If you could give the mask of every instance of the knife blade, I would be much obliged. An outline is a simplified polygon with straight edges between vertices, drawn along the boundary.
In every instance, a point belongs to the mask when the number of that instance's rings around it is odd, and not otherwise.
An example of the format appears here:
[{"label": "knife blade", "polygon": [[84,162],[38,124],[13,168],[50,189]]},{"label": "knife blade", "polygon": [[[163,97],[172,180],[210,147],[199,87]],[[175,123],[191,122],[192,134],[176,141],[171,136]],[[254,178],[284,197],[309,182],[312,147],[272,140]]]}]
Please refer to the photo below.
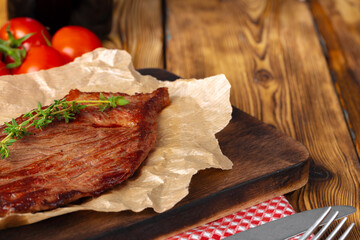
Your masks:
[{"label": "knife blade", "polygon": [[[264,240],[262,239],[271,240],[281,240],[290,238],[295,236],[306,231],[329,207],[324,207],[297,213],[292,215],[281,218],[258,226],[239,233],[235,234],[224,239],[225,240]],[[339,213],[336,219],[342,218],[355,212],[356,208],[349,206],[344,205],[342,206],[332,206],[330,212],[324,220],[321,225],[326,224],[330,219],[332,213],[339,211]]]}]

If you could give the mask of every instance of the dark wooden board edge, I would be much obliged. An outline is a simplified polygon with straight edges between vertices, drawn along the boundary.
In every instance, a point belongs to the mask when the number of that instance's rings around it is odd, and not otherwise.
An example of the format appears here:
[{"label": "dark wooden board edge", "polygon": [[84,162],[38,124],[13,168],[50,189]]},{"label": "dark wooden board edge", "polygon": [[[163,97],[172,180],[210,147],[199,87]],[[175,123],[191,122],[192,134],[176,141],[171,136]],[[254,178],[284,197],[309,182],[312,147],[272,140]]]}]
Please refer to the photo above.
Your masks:
[{"label": "dark wooden board edge", "polygon": [[181,78],[181,77],[174,74],[164,69],[152,68],[144,68],[142,69],[137,69],[138,72],[143,75],[149,75],[154,77],[162,81],[174,81]]}]

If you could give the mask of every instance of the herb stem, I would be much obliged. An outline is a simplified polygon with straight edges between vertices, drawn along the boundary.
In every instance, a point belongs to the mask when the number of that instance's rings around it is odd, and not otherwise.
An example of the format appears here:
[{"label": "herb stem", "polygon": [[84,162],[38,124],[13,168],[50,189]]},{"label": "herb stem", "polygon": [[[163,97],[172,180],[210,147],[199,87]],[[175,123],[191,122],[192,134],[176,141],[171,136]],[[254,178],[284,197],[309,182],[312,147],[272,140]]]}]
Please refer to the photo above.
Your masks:
[{"label": "herb stem", "polygon": [[40,103],[38,103],[38,108],[27,113],[23,115],[23,118],[27,118],[26,120],[19,124],[13,118],[11,123],[4,123],[8,127],[4,129],[4,133],[7,133],[7,136],[0,141],[0,155],[1,159],[7,158],[10,152],[8,147],[12,145],[15,141],[27,135],[32,134],[26,130],[32,126],[41,130],[42,128],[53,122],[54,119],[64,119],[67,124],[71,119],[75,119],[75,114],[80,112],[83,108],[94,106],[98,106],[100,111],[104,111],[107,109],[125,105],[130,102],[121,96],[112,96],[108,98],[104,97],[104,95],[100,93],[99,100],[87,100],[65,101],[65,99],[59,100],[55,100],[55,103],[44,109],[42,107]]},{"label": "herb stem", "polygon": [[109,103],[109,101],[107,100],[78,100],[76,101],[67,101],[64,103],[68,103],[70,104],[74,102],[82,104],[80,103],[97,103],[101,104],[105,103]]},{"label": "herb stem", "polygon": [[7,143],[6,142],[10,139],[11,139],[14,134],[15,133],[11,133],[7,135],[1,142],[1,144]]}]

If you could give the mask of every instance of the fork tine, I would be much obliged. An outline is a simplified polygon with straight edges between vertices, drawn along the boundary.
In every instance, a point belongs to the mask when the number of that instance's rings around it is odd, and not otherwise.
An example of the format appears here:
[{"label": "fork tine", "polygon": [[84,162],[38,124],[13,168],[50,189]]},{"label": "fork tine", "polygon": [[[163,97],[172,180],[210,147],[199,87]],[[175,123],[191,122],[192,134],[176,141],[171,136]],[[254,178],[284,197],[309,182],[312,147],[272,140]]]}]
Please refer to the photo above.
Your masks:
[{"label": "fork tine", "polygon": [[333,239],[333,238],[338,232],[345,223],[347,219],[347,217],[343,218],[342,220],[330,234],[326,239],[326,240],[330,240]]},{"label": "fork tine", "polygon": [[331,207],[328,207],[327,209],[315,222],[299,239],[297,240],[306,240],[313,232],[321,223],[326,216],[328,215],[331,210]]},{"label": "fork tine", "polygon": [[354,227],[355,223],[352,223],[340,237],[338,240],[345,240],[345,239],[352,229]]},{"label": "fork tine", "polygon": [[312,240],[316,240],[320,238],[325,232],[329,227],[338,215],[339,213],[339,211],[336,211],[331,217],[329,220],[320,230],[312,239]]}]

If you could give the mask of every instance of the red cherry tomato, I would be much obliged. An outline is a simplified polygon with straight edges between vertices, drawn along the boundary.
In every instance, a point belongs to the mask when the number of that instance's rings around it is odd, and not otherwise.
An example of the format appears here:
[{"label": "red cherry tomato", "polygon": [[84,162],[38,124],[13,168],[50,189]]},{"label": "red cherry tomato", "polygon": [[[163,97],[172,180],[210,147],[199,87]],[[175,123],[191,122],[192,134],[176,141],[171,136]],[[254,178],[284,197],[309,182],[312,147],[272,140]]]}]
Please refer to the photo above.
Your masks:
[{"label": "red cherry tomato", "polygon": [[10,72],[6,67],[5,63],[4,63],[0,61],[0,76],[4,75],[8,75],[12,74]]},{"label": "red cherry tomato", "polygon": [[60,54],[54,49],[53,48],[46,45],[42,45],[38,46],[35,46],[30,48],[27,53],[26,57],[23,62],[19,67],[11,69],[12,74],[20,74],[34,72],[41,70],[43,70],[63,65],[65,63]]},{"label": "red cherry tomato", "polygon": [[94,33],[87,29],[83,27],[77,26],[65,26],[57,31],[54,35],[52,39],[52,47],[59,51],[65,61],[68,62],[72,61],[76,58],[87,52],[89,52],[99,47],[102,47],[102,44],[100,40]]},{"label": "red cherry tomato", "polygon": [[14,36],[15,39],[19,39],[30,33],[34,33],[35,34],[22,43],[27,50],[32,46],[47,45],[45,37],[50,41],[51,37],[49,33],[45,27],[39,22],[31,18],[23,17],[18,18],[14,18],[10,20],[1,27],[0,32],[0,39],[8,40],[7,28],[10,22],[10,31]]}]

